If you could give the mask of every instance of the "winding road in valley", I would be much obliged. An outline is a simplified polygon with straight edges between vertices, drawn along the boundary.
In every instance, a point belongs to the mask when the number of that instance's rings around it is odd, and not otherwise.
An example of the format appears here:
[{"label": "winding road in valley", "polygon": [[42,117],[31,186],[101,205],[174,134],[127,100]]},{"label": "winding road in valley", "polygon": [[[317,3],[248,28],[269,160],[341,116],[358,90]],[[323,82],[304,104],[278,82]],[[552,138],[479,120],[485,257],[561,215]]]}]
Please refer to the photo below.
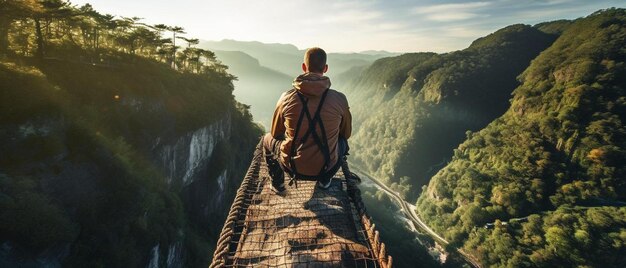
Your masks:
[{"label": "winding road in valley", "polygon": [[[424,222],[421,219],[417,213],[416,214],[415,206],[405,200],[397,193],[373,176],[359,168],[353,166],[352,170],[360,176],[362,177],[366,177],[372,181],[390,197],[401,206],[402,211],[408,219],[409,219],[418,227],[423,230],[437,242],[443,245],[447,245],[449,242],[438,234],[433,230]],[[468,254],[461,249],[457,247],[457,252],[461,254],[464,259],[473,266],[479,268],[481,267],[479,262],[472,256]]]}]

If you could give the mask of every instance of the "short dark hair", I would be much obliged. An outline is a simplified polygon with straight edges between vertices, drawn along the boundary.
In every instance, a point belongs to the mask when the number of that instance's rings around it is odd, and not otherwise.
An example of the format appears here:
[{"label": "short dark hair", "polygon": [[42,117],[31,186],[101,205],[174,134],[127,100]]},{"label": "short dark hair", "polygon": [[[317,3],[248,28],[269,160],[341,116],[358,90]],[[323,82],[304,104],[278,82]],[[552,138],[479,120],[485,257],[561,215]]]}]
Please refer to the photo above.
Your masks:
[{"label": "short dark hair", "polygon": [[322,49],[318,47],[308,48],[305,53],[304,58],[304,62],[307,67],[309,72],[323,72],[326,65],[327,56],[326,52]]}]

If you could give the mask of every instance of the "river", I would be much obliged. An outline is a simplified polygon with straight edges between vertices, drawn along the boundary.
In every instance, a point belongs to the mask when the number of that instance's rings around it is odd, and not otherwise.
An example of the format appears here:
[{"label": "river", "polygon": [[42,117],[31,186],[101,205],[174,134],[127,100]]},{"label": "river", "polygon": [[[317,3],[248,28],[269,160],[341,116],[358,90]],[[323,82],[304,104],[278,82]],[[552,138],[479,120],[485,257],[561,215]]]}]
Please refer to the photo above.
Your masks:
[{"label": "river", "polygon": [[[362,192],[363,200],[368,210],[368,214],[372,217],[380,232],[381,240],[386,244],[388,252],[394,259],[394,267],[472,267],[466,262],[456,254],[451,254],[447,252],[433,240],[430,236],[419,229],[415,225],[413,220],[408,218],[404,210],[401,206],[389,192],[376,183],[368,176],[364,172],[360,172],[358,168],[353,168],[353,172],[357,173],[362,178],[362,182],[359,186]],[[406,204],[408,209],[415,210],[414,204]]]}]

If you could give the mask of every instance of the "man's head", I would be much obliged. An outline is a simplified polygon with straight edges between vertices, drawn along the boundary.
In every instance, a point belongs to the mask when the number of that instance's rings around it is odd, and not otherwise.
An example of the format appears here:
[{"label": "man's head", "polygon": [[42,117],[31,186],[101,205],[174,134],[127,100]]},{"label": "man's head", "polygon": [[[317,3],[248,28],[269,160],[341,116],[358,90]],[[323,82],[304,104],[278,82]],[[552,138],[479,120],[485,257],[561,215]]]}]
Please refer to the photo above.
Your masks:
[{"label": "man's head", "polygon": [[314,47],[308,49],[305,53],[304,58],[304,62],[302,65],[302,70],[305,72],[309,72],[322,74],[328,71],[328,66],[326,63],[327,57],[326,52],[322,49],[318,47]]}]

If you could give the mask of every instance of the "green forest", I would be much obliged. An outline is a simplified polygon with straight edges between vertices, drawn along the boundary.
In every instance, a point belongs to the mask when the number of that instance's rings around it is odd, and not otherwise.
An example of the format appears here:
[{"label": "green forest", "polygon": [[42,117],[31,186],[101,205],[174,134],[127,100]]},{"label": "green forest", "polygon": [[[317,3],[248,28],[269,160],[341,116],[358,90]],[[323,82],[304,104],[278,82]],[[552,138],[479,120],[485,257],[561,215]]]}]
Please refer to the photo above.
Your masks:
[{"label": "green forest", "polygon": [[[26,0],[22,1],[0,1],[0,220],[0,239],[2,246],[3,267],[26,266],[61,260],[60,265],[68,267],[144,267],[155,252],[162,257],[157,261],[164,265],[171,252],[181,252],[179,265],[186,267],[206,267],[227,211],[261,131],[252,121],[248,106],[238,103],[232,95],[234,78],[212,52],[194,47],[199,40],[185,36],[182,27],[143,24],[140,18],[122,18],[99,13],[89,5],[77,7],[61,0]],[[190,184],[175,180],[169,181],[158,152],[204,126],[222,126],[229,135],[218,142],[204,172]],[[216,180],[223,169],[229,178],[222,195],[224,203],[203,192],[218,189]]]},{"label": "green forest", "polygon": [[412,53],[380,59],[346,84],[347,94],[353,104],[355,131],[351,143],[355,164],[373,174],[411,202],[418,197],[417,212],[427,224],[449,241],[448,251],[460,249],[488,267],[623,267],[626,262],[626,209],[624,164],[626,160],[624,119],[626,115],[625,102],[626,10],[611,8],[574,20],[561,20],[529,25],[511,25],[474,41],[467,49],[444,54]]},{"label": "green forest", "polygon": [[522,84],[513,91],[513,97],[506,113],[478,132],[468,131],[466,140],[456,148],[451,161],[434,176],[417,201],[418,211],[428,224],[448,239],[451,247],[459,247],[476,257],[487,267],[624,267],[626,263],[626,166],[626,128],[623,123],[626,119],[626,9],[607,9],[571,22],[540,26],[547,31],[562,31],[558,39],[537,57],[519,77]]},{"label": "green forest", "polygon": [[345,87],[352,103],[359,103],[353,107],[356,130],[351,142],[357,164],[378,177],[387,179],[390,186],[411,200],[415,200],[423,185],[427,184],[429,179],[452,155],[452,150],[465,139],[465,131],[480,129],[506,111],[511,93],[519,83],[516,78],[540,52],[546,48],[556,39],[556,35],[525,25],[512,25],[475,41],[468,49],[445,54],[425,53],[408,53],[400,56],[380,59]]}]

